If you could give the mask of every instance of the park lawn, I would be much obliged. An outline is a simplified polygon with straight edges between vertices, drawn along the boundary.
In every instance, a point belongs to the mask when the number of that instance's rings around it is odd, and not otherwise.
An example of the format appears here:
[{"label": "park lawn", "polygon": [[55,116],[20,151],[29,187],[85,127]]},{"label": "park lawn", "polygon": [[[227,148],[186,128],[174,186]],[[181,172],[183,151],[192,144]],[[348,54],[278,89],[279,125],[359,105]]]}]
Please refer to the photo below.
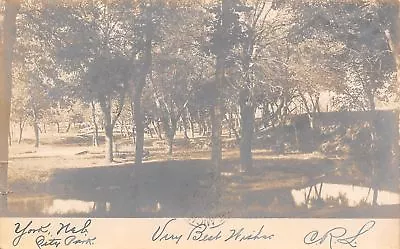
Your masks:
[{"label": "park lawn", "polygon": [[[34,147],[33,135],[27,131],[21,145],[14,141],[10,147],[9,158],[10,162],[9,167],[9,184],[14,192],[20,192],[25,190],[19,189],[23,184],[26,191],[34,191],[36,185],[45,184],[51,177],[56,169],[65,169],[99,167],[113,166],[118,167],[133,163],[134,157],[133,152],[134,148],[130,140],[116,136],[116,142],[119,150],[114,152],[115,158],[113,163],[106,163],[104,155],[104,145],[102,144],[98,147],[91,146],[91,138],[80,135],[75,132],[65,133],[49,133],[41,134],[41,142],[39,148]],[[210,158],[210,149],[198,144],[204,144],[206,137],[196,137],[189,142],[184,139],[182,134],[178,134],[175,143],[173,155],[169,156],[167,153],[167,143],[156,138],[146,138],[145,149],[151,154],[145,158],[145,165],[153,162],[174,161],[207,160]],[[267,167],[278,162],[282,165],[283,171],[285,167],[295,166],[295,161],[302,160],[323,160],[324,156],[317,153],[309,154],[298,154],[276,155],[267,150],[261,149],[257,149],[253,151],[253,157],[256,167]],[[275,170],[269,174],[268,185],[271,187],[276,187],[292,185],[302,180],[306,176],[301,176],[297,174],[290,173],[290,170],[279,172]],[[221,171],[231,171],[237,169],[239,165],[239,148],[223,148],[223,154],[224,164]],[[232,142],[232,139],[225,138],[226,142]]]},{"label": "park lawn", "polygon": [[[10,148],[9,157],[9,184],[13,192],[36,191],[36,187],[46,183],[57,169],[74,169],[112,166],[117,167],[133,166],[134,156],[134,147],[130,139],[116,135],[115,140],[118,145],[117,151],[114,151],[114,163],[105,162],[104,149],[104,143],[97,147],[91,146],[91,137],[82,135],[76,132],[64,133],[48,132],[41,135],[41,143],[39,148],[34,147],[33,133],[28,130],[22,143],[13,142]],[[255,172],[247,177],[253,188],[269,188],[295,187],[301,185],[310,180],[334,169],[339,169],[329,177],[335,177],[336,181],[349,182],[360,184],[364,180],[362,174],[351,166],[349,162],[343,158],[329,158],[317,152],[307,154],[295,153],[289,153],[282,155],[277,154],[265,149],[253,149],[253,156]],[[157,138],[145,137],[145,150],[149,151],[149,156],[144,158],[145,166],[155,162],[159,163],[175,161],[184,161],[190,163],[191,160],[204,160],[205,169],[209,167],[210,147],[204,146],[209,140],[205,137],[198,136],[189,140],[183,139],[183,134],[178,132],[172,157],[167,154],[167,145],[165,141],[161,141]],[[238,147],[226,146],[229,148],[223,148],[223,164],[221,168],[221,172],[238,172],[240,152]],[[233,144],[235,139],[224,136],[224,143]],[[262,179],[256,175],[263,175]],[[259,174],[265,172],[269,174]]]}]

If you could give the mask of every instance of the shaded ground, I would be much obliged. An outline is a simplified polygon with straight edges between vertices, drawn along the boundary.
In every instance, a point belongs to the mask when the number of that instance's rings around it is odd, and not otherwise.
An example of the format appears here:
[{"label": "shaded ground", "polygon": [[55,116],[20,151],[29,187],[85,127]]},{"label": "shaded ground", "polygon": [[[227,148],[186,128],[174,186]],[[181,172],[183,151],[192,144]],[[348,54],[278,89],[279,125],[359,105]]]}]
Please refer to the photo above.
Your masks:
[{"label": "shaded ground", "polygon": [[[370,206],[373,191],[369,188],[371,180],[363,176],[354,166],[354,162],[343,158],[327,158],[317,153],[311,154],[294,154],[278,155],[266,150],[254,150],[254,171],[244,174],[238,171],[239,152],[237,148],[224,149],[224,162],[222,167],[220,180],[215,185],[213,170],[210,166],[206,137],[198,137],[187,141],[178,136],[174,154],[171,158],[166,153],[166,146],[163,141],[147,138],[146,149],[151,153],[143,165],[137,166],[131,163],[133,157],[129,140],[120,139],[116,156],[117,164],[105,165],[102,147],[98,148],[89,147],[91,137],[62,134],[58,137],[51,136],[42,138],[44,145],[35,151],[29,143],[11,146],[10,187],[13,192],[8,198],[9,216],[79,216],[110,217],[184,217],[203,216],[250,217],[400,217],[400,202],[398,181],[389,174],[381,185],[378,206]],[[356,190],[350,185],[365,186]],[[225,143],[231,141],[226,137]]]}]

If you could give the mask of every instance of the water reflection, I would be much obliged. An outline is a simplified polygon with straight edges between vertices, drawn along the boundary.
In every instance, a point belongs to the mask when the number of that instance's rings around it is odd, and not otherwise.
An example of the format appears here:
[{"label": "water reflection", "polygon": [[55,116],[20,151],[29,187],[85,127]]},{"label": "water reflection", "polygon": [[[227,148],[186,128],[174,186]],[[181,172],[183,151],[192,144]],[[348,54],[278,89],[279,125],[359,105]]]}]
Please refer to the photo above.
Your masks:
[{"label": "water reflection", "polygon": [[[330,206],[360,207],[361,206],[372,205],[373,199],[373,191],[371,188],[351,185],[325,183],[321,183],[309,187],[298,190],[292,190],[291,192],[297,206],[304,206],[310,207],[324,204]],[[377,205],[396,205],[400,204],[400,195],[397,193],[381,190],[378,194]]]},{"label": "water reflection", "polygon": [[68,199],[70,200],[61,199],[57,199],[51,196],[24,197],[12,196],[8,199],[8,212],[11,216],[15,215],[20,216],[66,216],[70,215],[75,216],[93,214],[101,212],[100,213],[104,214],[110,211],[111,204],[109,202],[101,203],[97,203],[93,201],[89,202],[80,200]]},{"label": "water reflection", "polygon": [[[361,210],[360,208],[372,208],[373,191],[366,187],[341,184],[323,183],[299,189],[284,188],[280,189],[262,189],[242,191],[223,189],[219,196],[218,208],[212,204],[215,197],[204,191],[198,194],[194,193],[193,196],[188,196],[184,199],[175,192],[171,192],[167,195],[155,197],[147,193],[144,188],[137,196],[130,196],[125,193],[115,193],[112,198],[105,199],[102,195],[96,200],[80,199],[70,199],[55,195],[26,197],[15,194],[9,196],[8,203],[8,210],[9,216],[25,216],[92,217],[200,217],[213,216],[215,209],[228,215],[224,217],[315,217],[325,217],[330,216],[335,217],[346,216],[349,207],[353,210]],[[381,207],[390,209],[381,210],[381,214],[387,210],[397,217],[398,213],[392,212],[400,203],[400,194],[381,190],[378,195],[377,204]]]}]

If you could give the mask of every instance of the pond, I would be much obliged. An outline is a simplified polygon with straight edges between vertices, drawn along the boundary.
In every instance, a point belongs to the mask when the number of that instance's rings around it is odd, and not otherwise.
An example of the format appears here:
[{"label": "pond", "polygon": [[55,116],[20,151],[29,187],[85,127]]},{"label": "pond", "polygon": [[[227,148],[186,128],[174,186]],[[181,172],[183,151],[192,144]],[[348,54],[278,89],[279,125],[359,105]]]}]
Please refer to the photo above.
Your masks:
[{"label": "pond", "polygon": [[[247,192],[236,195],[233,201],[219,201],[217,210],[232,210],[225,216],[246,218],[261,217],[325,217],[330,217],[334,210],[337,217],[341,217],[341,213],[349,209],[354,210],[360,210],[360,208],[377,208],[390,207],[398,210],[400,203],[400,197],[398,193],[382,190],[378,191],[377,206],[372,207],[373,190],[367,187],[342,184],[322,183],[299,189],[283,189]],[[186,217],[214,215],[215,207],[210,196],[199,196],[202,202],[207,204],[200,205],[197,199],[189,205],[187,201],[183,200],[172,193],[162,199],[146,198],[146,194],[142,193],[140,198],[129,199],[126,195],[120,195],[116,194],[118,198],[95,200],[81,200],[51,195],[33,196],[23,196],[16,194],[11,194],[8,198],[8,216],[42,217],[46,216],[63,217],[136,217],[146,218],[157,217]],[[398,211],[393,215],[398,216]],[[224,198],[224,192],[220,195]]]},{"label": "pond", "polygon": [[[291,192],[297,206],[301,206],[306,205],[311,208],[313,202],[321,201],[329,206],[340,205],[351,207],[356,207],[368,205],[372,205],[373,201],[373,191],[371,188],[359,186],[342,184],[321,183],[309,187],[298,190],[294,189]],[[396,205],[400,204],[400,195],[397,193],[381,190],[378,191],[377,204],[380,205]]]}]

